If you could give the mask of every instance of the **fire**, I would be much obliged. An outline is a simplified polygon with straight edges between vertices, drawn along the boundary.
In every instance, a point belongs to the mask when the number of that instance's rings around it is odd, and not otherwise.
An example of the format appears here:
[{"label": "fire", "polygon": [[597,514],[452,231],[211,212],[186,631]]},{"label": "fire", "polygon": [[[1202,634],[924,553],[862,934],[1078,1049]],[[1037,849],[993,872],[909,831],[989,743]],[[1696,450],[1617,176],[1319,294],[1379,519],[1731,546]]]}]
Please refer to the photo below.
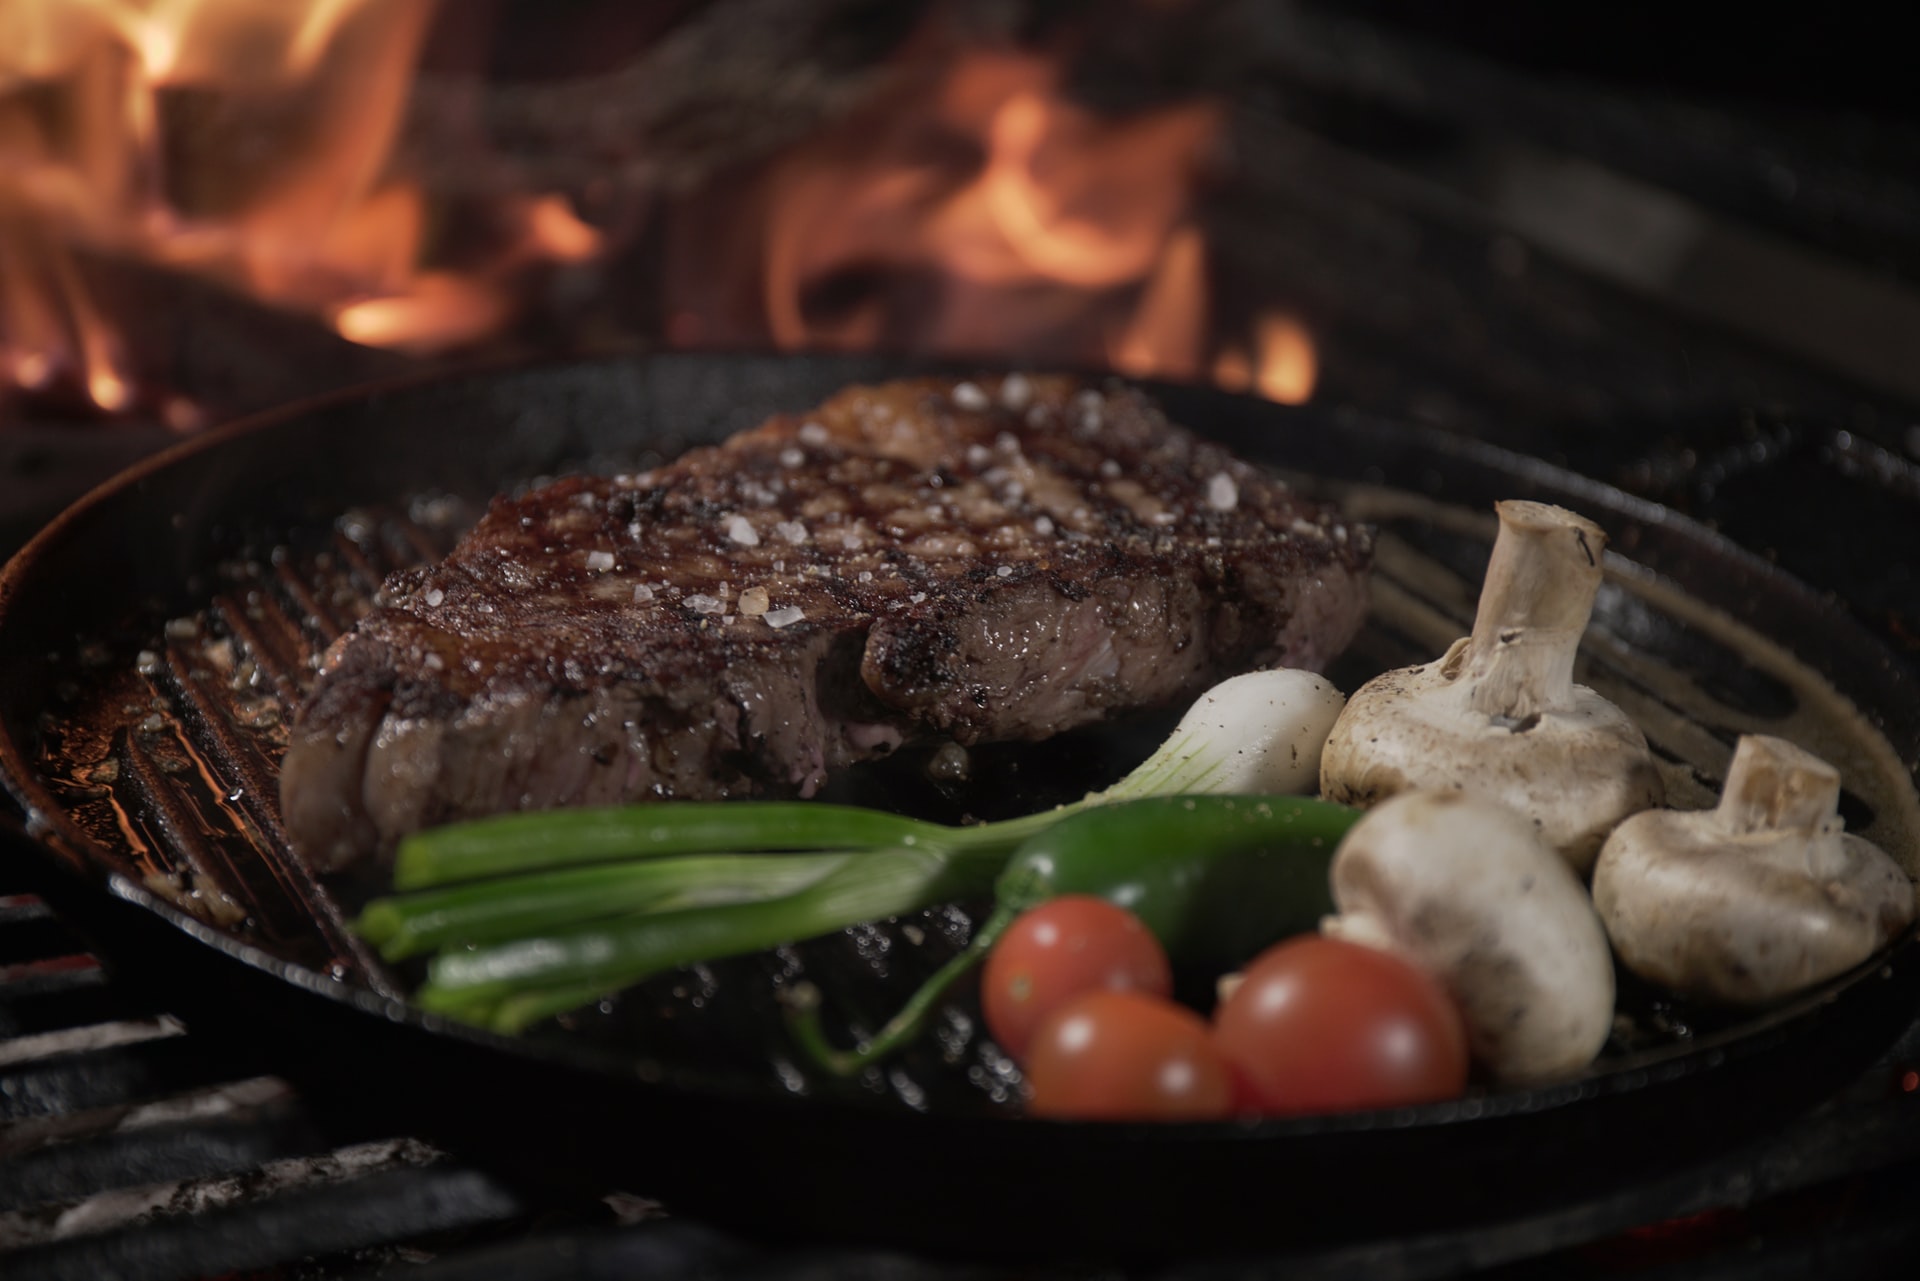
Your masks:
[{"label": "fire", "polygon": [[493,218],[497,231],[482,263],[455,273],[430,266],[432,209],[395,154],[434,0],[8,0],[0,9],[0,367],[22,388],[74,385],[107,413],[131,407],[140,388],[114,327],[88,293],[78,255],[97,253],[156,263],[218,281],[267,304],[327,318],[349,340],[427,353],[486,338],[510,322],[522,289],[518,274],[542,262],[582,262],[601,251],[600,237],[557,195],[509,197]]},{"label": "fire", "polygon": [[1255,325],[1254,346],[1255,358],[1251,360],[1245,348],[1234,346],[1222,350],[1213,367],[1213,379],[1224,388],[1235,391],[1254,390],[1267,399],[1284,404],[1305,404],[1310,398],[1318,377],[1318,357],[1310,335],[1298,322],[1281,313],[1269,312],[1259,317]]},{"label": "fire", "polygon": [[1317,350],[1298,320],[1277,311],[1222,322],[1203,191],[1222,154],[1225,112],[1201,98],[1116,113],[1092,107],[1069,92],[1063,55],[951,45],[934,21],[897,56],[890,90],[762,164],[650,205],[659,224],[617,245],[558,191],[499,191],[472,197],[455,234],[447,203],[410,171],[408,105],[437,0],[0,0],[0,388],[80,393],[105,413],[144,410],[181,425],[206,418],[190,401],[155,393],[89,281],[89,263],[125,258],[214,281],[270,306],[315,317],[347,341],[423,355],[480,344],[511,330],[553,268],[591,266],[639,246],[660,256],[660,327],[672,345],[877,350],[1118,370],[1132,376],[1206,380],[1292,404],[1310,398],[1317,378]]},{"label": "fire", "polygon": [[1076,102],[1062,89],[1060,60],[1030,53],[977,51],[955,58],[929,91],[918,79],[903,100],[889,100],[794,148],[745,192],[729,190],[725,203],[693,201],[671,258],[697,266],[669,279],[671,337],[684,345],[737,345],[769,340],[782,349],[894,350],[1112,368],[1131,375],[1193,380],[1208,377],[1291,404],[1310,397],[1317,369],[1311,339],[1297,323],[1281,315],[1260,317],[1244,345],[1223,347],[1212,330],[1209,249],[1196,198],[1224,123],[1218,105],[1201,99],[1113,117]]},{"label": "fire", "polygon": [[[907,111],[876,137],[869,120],[850,121],[851,139],[832,134],[798,150],[773,172],[767,197],[765,301],[773,339],[781,348],[879,346],[901,320],[917,320],[918,346],[934,352],[1023,356],[1099,364],[1124,351],[1129,372],[1192,376],[1196,321],[1204,311],[1204,250],[1188,217],[1191,193],[1219,120],[1210,103],[1184,104],[1134,119],[1108,120],[1066,99],[1057,88],[1058,62],[1030,54],[981,53],[959,60],[931,97],[929,120]],[[852,268],[866,270],[880,287],[840,312],[808,305],[823,285]],[[976,167],[922,160],[930,128],[959,154],[969,142],[980,156]],[[934,281],[928,315],[902,315],[913,304],[897,291]]]}]

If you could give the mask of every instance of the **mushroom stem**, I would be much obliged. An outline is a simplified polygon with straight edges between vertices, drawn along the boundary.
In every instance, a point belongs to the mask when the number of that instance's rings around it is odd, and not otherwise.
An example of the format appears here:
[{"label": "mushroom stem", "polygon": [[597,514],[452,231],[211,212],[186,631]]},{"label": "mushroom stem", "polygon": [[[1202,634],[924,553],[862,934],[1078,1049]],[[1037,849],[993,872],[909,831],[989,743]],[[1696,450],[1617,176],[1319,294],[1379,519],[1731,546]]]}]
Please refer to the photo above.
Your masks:
[{"label": "mushroom stem", "polygon": [[1732,834],[1765,831],[1800,831],[1812,837],[1837,814],[1841,778],[1836,768],[1781,738],[1747,734],[1738,743],[1716,812],[1720,824]]},{"label": "mushroom stem", "polygon": [[1602,576],[1601,557],[1607,538],[1599,525],[1570,511],[1542,503],[1509,500],[1496,504],[1500,526],[1484,581],[1473,629],[1464,684],[1470,706],[1482,715],[1519,723],[1544,712],[1568,710],[1574,702],[1573,668],[1579,642],[1588,622]]},{"label": "mushroom stem", "polygon": [[1573,512],[1536,502],[1509,501],[1496,504],[1500,522],[1472,634],[1459,640],[1434,662],[1382,673],[1353,694],[1321,750],[1321,787],[1325,798],[1366,807],[1413,788],[1469,791],[1499,802],[1532,820],[1543,838],[1584,876],[1608,834],[1625,816],[1661,802],[1665,788],[1643,734],[1622,711],[1591,689],[1572,683],[1577,650],[1601,582],[1605,536],[1598,526]]}]

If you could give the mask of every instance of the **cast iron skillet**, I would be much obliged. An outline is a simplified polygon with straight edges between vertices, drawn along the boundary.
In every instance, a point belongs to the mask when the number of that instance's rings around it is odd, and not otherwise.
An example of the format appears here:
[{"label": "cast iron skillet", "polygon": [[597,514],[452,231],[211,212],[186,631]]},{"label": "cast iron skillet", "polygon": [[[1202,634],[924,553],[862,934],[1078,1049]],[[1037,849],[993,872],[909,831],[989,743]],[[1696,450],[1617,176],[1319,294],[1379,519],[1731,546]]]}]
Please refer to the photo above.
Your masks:
[{"label": "cast iron skillet", "polygon": [[[567,461],[633,457],[637,445],[668,452],[810,404],[851,381],[897,375],[900,364],[878,360],[675,355],[483,373],[333,397],[209,434],[122,476],[79,502],[21,553],[0,578],[0,761],[36,840],[6,832],[6,858],[34,860],[58,906],[81,921],[128,982],[150,984],[203,1035],[268,1046],[276,1066],[317,1102],[434,1138],[535,1191],[622,1188],[661,1198],[674,1210],[773,1237],[844,1240],[1001,1255],[1168,1255],[1470,1228],[1611,1189],[1774,1124],[1835,1088],[1893,1040],[1920,999],[1914,938],[1816,995],[1692,1042],[1614,1059],[1606,1070],[1558,1086],[1480,1094],[1453,1104],[1352,1117],[1191,1126],[1077,1125],[742,1088],[734,1079],[660,1072],[586,1041],[507,1042],[424,1016],[390,995],[325,919],[310,924],[308,947],[265,946],[214,927],[143,882],[141,861],[75,822],[78,802],[39,771],[42,736],[58,725],[82,642],[123,630],[129,613],[157,623],[205,604],[225,562],[332,528],[343,512],[431,490],[478,498]],[[1255,457],[1367,494],[1381,484],[1471,510],[1510,496],[1562,502],[1598,518],[1633,562],[1797,654],[1870,716],[1900,761],[1920,758],[1920,695],[1900,663],[1840,611],[1771,567],[1673,514],[1538,462],[1404,425],[1269,405],[1204,389],[1154,387],[1174,417]],[[130,834],[185,839],[191,813],[130,818]],[[274,871],[287,901],[312,906],[296,871]]]}]

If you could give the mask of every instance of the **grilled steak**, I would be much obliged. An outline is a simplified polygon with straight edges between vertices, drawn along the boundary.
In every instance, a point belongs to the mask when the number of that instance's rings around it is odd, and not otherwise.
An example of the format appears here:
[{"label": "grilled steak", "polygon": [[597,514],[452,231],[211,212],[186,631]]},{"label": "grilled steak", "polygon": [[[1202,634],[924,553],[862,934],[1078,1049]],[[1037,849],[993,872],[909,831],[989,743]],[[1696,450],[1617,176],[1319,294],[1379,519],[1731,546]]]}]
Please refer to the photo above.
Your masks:
[{"label": "grilled steak", "polygon": [[1016,375],[973,383],[921,380],[844,391],[811,414],[779,418],[642,475],[568,478],[520,498],[500,498],[442,564],[390,578],[380,605],[334,647],[298,720],[282,774],[282,808],[296,846],[316,865],[333,869],[423,826],[505,810],[640,799],[812,794],[832,771],[918,739],[1033,740],[1122,711],[1186,698],[1225,674],[1262,665],[1318,666],[1345,646],[1363,619],[1370,538],[1261,472],[1173,425],[1138,391]]}]

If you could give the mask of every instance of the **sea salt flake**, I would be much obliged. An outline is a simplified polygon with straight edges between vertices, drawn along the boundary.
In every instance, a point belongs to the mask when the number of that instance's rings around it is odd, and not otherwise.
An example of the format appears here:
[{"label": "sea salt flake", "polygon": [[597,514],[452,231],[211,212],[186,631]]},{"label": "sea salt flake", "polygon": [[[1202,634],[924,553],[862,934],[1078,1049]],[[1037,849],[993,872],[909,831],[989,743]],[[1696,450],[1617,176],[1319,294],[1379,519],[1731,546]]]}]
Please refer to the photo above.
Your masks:
[{"label": "sea salt flake", "polygon": [[961,382],[954,387],[951,396],[955,405],[962,409],[975,412],[982,411],[989,408],[991,402],[984,391],[977,385],[971,382]]},{"label": "sea salt flake", "polygon": [[774,532],[783,539],[793,545],[801,545],[809,541],[809,532],[805,524],[799,521],[780,521],[774,527]]},{"label": "sea salt flake", "polygon": [[778,629],[803,620],[805,616],[803,610],[797,606],[787,606],[770,610],[763,616],[763,620],[768,626]]},{"label": "sea salt flake", "polygon": [[1008,376],[1003,380],[1000,391],[1001,402],[1010,410],[1018,411],[1025,408],[1031,400],[1033,388],[1029,379],[1023,374],[1015,373]]},{"label": "sea salt flake", "polygon": [[824,426],[817,422],[807,422],[800,427],[797,432],[797,437],[802,443],[812,446],[822,446],[828,443],[830,439],[830,434]]},{"label": "sea salt flake", "polygon": [[444,663],[438,654],[430,651],[425,654],[423,660],[424,666],[429,670],[438,671],[443,669]]},{"label": "sea salt flake", "polygon": [[912,594],[909,598],[910,603],[917,604],[924,602],[928,596],[923,592],[917,592]]},{"label": "sea salt flake", "polygon": [[597,550],[587,553],[586,562],[588,570],[598,572],[610,571],[615,565],[615,558],[613,554],[606,551]]},{"label": "sea salt flake", "polygon": [[797,447],[789,446],[781,450],[778,456],[780,463],[787,468],[797,468],[803,465],[805,458],[804,452]]},{"label": "sea salt flake", "polygon": [[1102,461],[1099,468],[1101,476],[1109,479],[1117,477],[1121,474],[1122,469],[1119,463],[1113,459],[1107,459]]},{"label": "sea salt flake", "polygon": [[968,446],[966,453],[966,461],[969,466],[977,470],[985,467],[991,462],[992,454],[984,445],[976,443]]},{"label": "sea salt flake", "polygon": [[1051,518],[1045,515],[1041,515],[1034,520],[1033,525],[1035,532],[1043,536],[1052,535],[1055,530],[1055,525]]},{"label": "sea salt flake", "polygon": [[636,603],[650,602],[654,597],[654,590],[645,583],[639,583],[634,585],[632,593],[632,600]]},{"label": "sea salt flake", "polygon": [[1002,565],[996,569],[996,576],[1004,579],[1011,577],[1014,571],[1012,566],[1006,565]]},{"label": "sea salt flake", "polygon": [[863,570],[857,576],[857,581],[863,583],[868,583],[873,580],[873,576],[872,572]]},{"label": "sea salt flake", "polygon": [[724,603],[716,597],[696,592],[686,597],[684,603],[686,608],[698,614],[712,615],[723,613]]},{"label": "sea salt flake", "polygon": [[1237,485],[1231,476],[1224,472],[1220,472],[1213,475],[1208,482],[1206,500],[1209,507],[1217,511],[1231,511],[1237,508],[1239,493]]},{"label": "sea salt flake", "polygon": [[725,529],[726,536],[730,541],[743,546],[757,546],[760,542],[760,538],[750,521],[744,516],[736,513],[728,518]]},{"label": "sea salt flake", "polygon": [[444,592],[438,588],[432,588],[425,593],[424,600],[429,607],[438,607],[444,601]]}]

